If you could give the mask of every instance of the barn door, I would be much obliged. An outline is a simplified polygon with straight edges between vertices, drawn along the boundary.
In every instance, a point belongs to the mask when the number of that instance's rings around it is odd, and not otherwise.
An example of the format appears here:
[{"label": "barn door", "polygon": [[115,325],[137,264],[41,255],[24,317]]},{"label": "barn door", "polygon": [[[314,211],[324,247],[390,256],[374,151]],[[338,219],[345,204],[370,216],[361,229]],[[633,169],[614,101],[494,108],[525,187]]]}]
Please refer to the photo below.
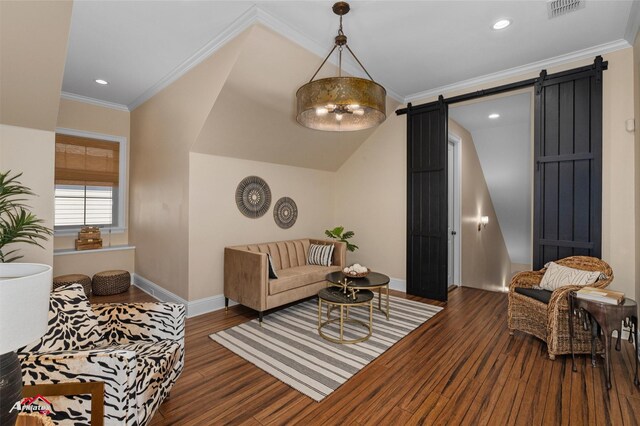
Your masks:
[{"label": "barn door", "polygon": [[447,301],[447,260],[448,254],[447,225],[447,151],[448,146],[447,127],[447,106],[441,97],[439,101],[422,106],[417,110],[408,109],[407,130],[408,134],[407,141],[408,174],[407,190],[407,293],[438,300]]},{"label": "barn door", "polygon": [[575,255],[601,256],[602,167],[602,72],[607,66],[600,56],[595,59],[594,65],[547,76],[544,71],[536,84],[535,129],[534,222],[533,251],[533,268],[538,269],[549,261]]}]

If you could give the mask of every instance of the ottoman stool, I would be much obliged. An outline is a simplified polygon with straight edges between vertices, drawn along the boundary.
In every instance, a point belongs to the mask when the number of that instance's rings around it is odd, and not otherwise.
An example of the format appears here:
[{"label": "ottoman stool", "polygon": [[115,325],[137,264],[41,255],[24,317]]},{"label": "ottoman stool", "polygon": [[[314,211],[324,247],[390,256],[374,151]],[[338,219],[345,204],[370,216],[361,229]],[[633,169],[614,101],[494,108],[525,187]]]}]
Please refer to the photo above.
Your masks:
[{"label": "ottoman stool", "polygon": [[90,277],[86,275],[80,274],[68,274],[53,278],[53,289],[55,290],[58,288],[69,284],[78,283],[82,285],[86,296],[90,298],[92,291],[92,282]]},{"label": "ottoman stool", "polygon": [[125,292],[130,288],[131,278],[129,272],[122,270],[110,270],[97,273],[93,276],[92,286],[94,295],[111,295]]}]

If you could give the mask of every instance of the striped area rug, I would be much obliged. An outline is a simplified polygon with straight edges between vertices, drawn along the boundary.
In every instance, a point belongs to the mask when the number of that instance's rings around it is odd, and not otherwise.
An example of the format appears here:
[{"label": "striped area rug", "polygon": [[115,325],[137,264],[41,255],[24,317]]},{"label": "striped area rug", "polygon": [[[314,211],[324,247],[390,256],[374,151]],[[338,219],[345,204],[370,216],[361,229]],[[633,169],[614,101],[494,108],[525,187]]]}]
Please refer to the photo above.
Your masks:
[{"label": "striped area rug", "polygon": [[[337,344],[328,341],[319,336],[317,331],[318,307],[316,298],[297,304],[265,316],[263,326],[259,327],[258,319],[209,335],[212,339],[261,369],[316,401],[320,401],[368,364],[413,330],[431,318],[444,308],[391,296],[390,304],[391,314],[389,321],[383,313],[374,308],[373,333],[369,340],[355,344]],[[350,308],[350,316],[368,323],[368,308]],[[366,333],[366,329],[345,325],[345,338],[354,338]],[[331,336],[338,336],[337,326],[326,327],[322,331]],[[326,320],[326,305],[323,304],[323,320]],[[335,309],[330,316],[334,319],[339,313]]]}]

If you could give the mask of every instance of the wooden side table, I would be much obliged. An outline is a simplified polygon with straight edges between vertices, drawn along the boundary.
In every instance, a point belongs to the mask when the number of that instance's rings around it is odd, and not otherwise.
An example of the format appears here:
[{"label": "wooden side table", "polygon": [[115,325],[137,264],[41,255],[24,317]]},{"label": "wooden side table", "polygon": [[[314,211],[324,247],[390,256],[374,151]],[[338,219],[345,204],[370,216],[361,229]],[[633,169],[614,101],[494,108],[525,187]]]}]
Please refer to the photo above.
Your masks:
[{"label": "wooden side table", "polygon": [[[622,324],[630,329],[629,342],[638,344],[638,328],[637,305],[634,300],[626,298],[622,304],[616,305],[577,298],[575,291],[568,294],[569,310],[569,330],[572,359],[572,371],[577,371],[575,364],[575,357],[573,349],[573,339],[574,333],[572,315],[578,315],[586,329],[591,328],[592,338],[592,366],[596,366],[595,347],[595,339],[600,336],[604,337],[605,357],[605,376],[607,389],[611,389],[611,360],[610,356],[612,332],[617,331],[618,340],[615,349],[620,352],[621,332]],[[638,377],[638,356],[634,352],[635,364],[635,371],[634,384],[639,387],[640,383]]]},{"label": "wooden side table", "polygon": [[103,426],[104,422],[104,382],[63,382],[65,383],[49,384],[24,385],[22,393],[24,397],[34,397],[39,395],[46,396],[75,395],[91,394],[91,426]]}]

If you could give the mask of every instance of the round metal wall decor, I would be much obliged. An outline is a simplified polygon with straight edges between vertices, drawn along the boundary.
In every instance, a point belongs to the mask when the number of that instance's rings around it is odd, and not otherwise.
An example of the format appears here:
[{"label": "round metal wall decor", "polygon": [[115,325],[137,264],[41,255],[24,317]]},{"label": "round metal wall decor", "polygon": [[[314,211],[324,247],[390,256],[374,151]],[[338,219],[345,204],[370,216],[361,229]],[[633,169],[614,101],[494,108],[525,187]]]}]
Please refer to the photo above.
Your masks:
[{"label": "round metal wall decor", "polygon": [[298,212],[296,203],[292,199],[288,197],[281,197],[276,203],[274,207],[274,219],[276,223],[280,228],[287,229],[293,226],[297,219]]},{"label": "round metal wall decor", "polygon": [[269,186],[262,178],[255,176],[248,176],[241,181],[238,186],[236,192],[236,203],[238,208],[243,215],[250,218],[258,218],[264,215],[269,209],[271,202],[271,192]]}]

